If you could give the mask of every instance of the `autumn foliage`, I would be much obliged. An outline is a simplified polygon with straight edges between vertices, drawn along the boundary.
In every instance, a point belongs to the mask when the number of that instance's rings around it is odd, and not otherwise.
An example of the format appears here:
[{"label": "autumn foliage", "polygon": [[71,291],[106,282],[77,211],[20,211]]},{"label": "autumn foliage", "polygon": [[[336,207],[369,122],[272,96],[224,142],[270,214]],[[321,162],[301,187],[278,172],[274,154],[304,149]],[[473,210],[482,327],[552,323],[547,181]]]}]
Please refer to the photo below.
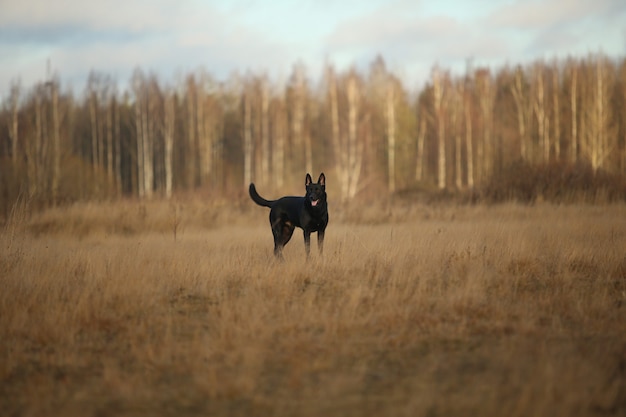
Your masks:
[{"label": "autumn foliage", "polygon": [[[300,64],[294,65],[291,76],[284,82],[273,81],[268,74],[235,74],[226,80],[216,80],[205,69],[188,74],[171,84],[138,69],[128,83],[94,71],[82,93],[64,89],[56,76],[30,87],[14,83],[0,110],[0,208],[4,219],[17,199],[29,200],[31,207],[48,207],[75,201],[114,199],[125,196],[147,199],[203,191],[212,195],[242,194],[250,180],[279,195],[299,186],[306,171],[326,171],[345,202],[373,189],[384,195],[416,187],[484,195],[496,200],[511,198],[527,200],[564,193],[569,198],[582,193],[587,200],[606,192],[608,200],[624,199],[619,185],[626,172],[626,61],[595,53],[586,57],[547,61],[495,69],[469,66],[461,76],[435,65],[429,80],[415,90],[388,68],[382,58],[377,58],[367,70],[352,68],[340,72],[329,64],[321,74],[311,74]],[[542,183],[510,190],[519,174],[522,180]],[[542,188],[566,187],[557,191]]]}]

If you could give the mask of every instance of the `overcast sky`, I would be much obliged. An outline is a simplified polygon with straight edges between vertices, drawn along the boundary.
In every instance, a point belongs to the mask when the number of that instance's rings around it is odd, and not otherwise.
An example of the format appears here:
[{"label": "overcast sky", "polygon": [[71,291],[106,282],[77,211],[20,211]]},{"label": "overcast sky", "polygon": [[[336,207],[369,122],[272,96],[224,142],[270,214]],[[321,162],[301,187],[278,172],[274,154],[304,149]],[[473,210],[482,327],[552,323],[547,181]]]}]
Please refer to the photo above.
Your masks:
[{"label": "overcast sky", "polygon": [[400,75],[410,88],[421,86],[435,63],[458,72],[463,70],[468,59],[475,65],[487,65],[495,69],[506,64],[528,63],[533,60],[582,56],[601,51],[612,57],[626,57],[626,0],[339,0],[266,0],[0,0],[0,99],[5,98],[12,81],[19,80],[25,88],[46,78],[48,61],[52,72],[60,76],[64,88],[82,91],[90,70],[110,75],[121,85],[126,84],[135,68],[156,73],[162,82],[175,82],[180,75],[203,68],[219,80],[227,79],[233,71],[267,72],[273,80],[280,82],[287,78],[296,62],[304,63],[311,78],[319,78],[324,62],[331,62],[340,70],[353,65],[364,69],[380,53],[389,69]]}]

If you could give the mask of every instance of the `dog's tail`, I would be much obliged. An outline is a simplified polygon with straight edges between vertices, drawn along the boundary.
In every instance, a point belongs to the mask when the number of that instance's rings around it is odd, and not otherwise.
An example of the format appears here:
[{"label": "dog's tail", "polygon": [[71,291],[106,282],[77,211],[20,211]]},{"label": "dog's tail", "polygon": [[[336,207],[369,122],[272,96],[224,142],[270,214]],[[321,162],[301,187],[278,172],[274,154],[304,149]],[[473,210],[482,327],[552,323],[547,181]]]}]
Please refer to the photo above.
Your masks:
[{"label": "dog's tail", "polygon": [[261,206],[272,208],[275,202],[276,201],[273,201],[267,200],[261,197],[256,190],[254,183],[251,183],[249,187],[249,192],[250,196],[255,203]]}]

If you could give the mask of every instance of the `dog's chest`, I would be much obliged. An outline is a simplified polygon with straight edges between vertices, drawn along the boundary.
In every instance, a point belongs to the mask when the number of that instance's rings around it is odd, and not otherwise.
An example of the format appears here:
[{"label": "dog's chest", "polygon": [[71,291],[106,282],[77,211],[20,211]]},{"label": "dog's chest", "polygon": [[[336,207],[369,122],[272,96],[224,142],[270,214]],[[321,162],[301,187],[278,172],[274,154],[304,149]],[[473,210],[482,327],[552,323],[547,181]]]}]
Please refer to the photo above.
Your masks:
[{"label": "dog's chest", "polygon": [[306,223],[307,228],[312,232],[316,232],[320,230],[324,230],[326,226],[327,221],[325,217],[317,217],[311,216]]}]

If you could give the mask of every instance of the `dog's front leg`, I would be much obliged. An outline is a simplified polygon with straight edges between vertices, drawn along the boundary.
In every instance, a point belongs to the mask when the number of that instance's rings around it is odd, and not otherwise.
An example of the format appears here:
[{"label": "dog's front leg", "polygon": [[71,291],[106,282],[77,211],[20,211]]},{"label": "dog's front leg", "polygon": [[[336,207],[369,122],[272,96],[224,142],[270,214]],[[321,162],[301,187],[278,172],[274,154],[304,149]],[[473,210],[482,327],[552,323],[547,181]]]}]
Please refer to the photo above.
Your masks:
[{"label": "dog's front leg", "polygon": [[323,230],[319,230],[317,233],[318,247],[320,255],[323,253],[324,234],[326,232]]},{"label": "dog's front leg", "polygon": [[309,230],[305,229],[304,232],[304,236],[305,248],[307,259],[309,258],[310,254],[310,237],[311,233]]}]

